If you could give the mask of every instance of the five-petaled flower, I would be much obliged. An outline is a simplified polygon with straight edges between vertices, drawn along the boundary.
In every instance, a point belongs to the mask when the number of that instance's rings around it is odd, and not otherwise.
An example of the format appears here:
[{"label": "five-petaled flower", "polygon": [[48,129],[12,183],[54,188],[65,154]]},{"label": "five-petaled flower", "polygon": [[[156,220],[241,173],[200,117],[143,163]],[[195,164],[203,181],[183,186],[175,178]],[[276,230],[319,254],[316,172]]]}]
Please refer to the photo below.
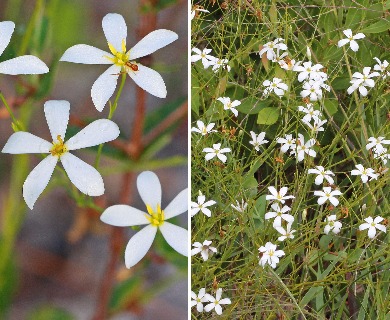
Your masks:
[{"label": "five-petaled flower", "polygon": [[358,51],[359,47],[358,43],[354,40],[357,40],[365,38],[365,35],[362,33],[358,33],[355,35],[352,34],[352,30],[351,29],[347,29],[343,31],[344,35],[348,38],[344,39],[342,39],[338,41],[338,47],[341,47],[349,43],[351,50],[355,51],[354,52]]},{"label": "five-petaled flower", "polygon": [[342,223],[338,221],[336,215],[329,215],[331,216],[327,216],[325,219],[326,226],[324,228],[324,233],[327,234],[331,231],[335,234],[337,234],[340,232],[342,225]]},{"label": "five-petaled flower", "polygon": [[236,108],[238,106],[242,103],[238,100],[230,101],[232,100],[228,97],[219,97],[217,100],[221,102],[223,104],[224,110],[229,110],[233,112],[233,113],[236,117],[238,116],[238,112]]},{"label": "five-petaled flower", "polygon": [[203,312],[203,303],[205,302],[209,302],[209,301],[205,295],[206,295],[205,288],[201,288],[199,291],[198,295],[196,294],[194,293],[196,292],[191,291],[191,299],[192,297],[191,303],[191,307],[197,306],[197,311],[199,312]]},{"label": "five-petaled flower", "polygon": [[174,217],[187,211],[188,207],[188,189],[182,190],[170,203],[163,211],[161,208],[161,185],[157,175],[150,171],[144,171],[137,177],[137,187],[139,194],[146,206],[147,213],[127,205],[114,205],[106,209],[100,217],[101,221],[111,225],[121,227],[132,226],[147,225],[132,237],[128,243],[125,252],[125,263],[127,268],[130,268],[139,262],[144,257],[151,246],[156,235],[158,228],[171,247],[184,256],[188,256],[188,230],[165,221]]},{"label": "five-petaled flower", "polygon": [[211,211],[206,207],[208,207],[217,203],[213,200],[210,200],[206,202],[205,203],[206,198],[205,197],[202,193],[203,192],[199,191],[198,200],[198,202],[191,202],[191,216],[192,216],[196,215],[199,211],[206,215],[206,216],[211,217]]},{"label": "five-petaled flower", "polygon": [[209,294],[206,294],[206,297],[210,303],[205,306],[204,309],[206,312],[210,312],[213,308],[217,314],[220,315],[222,314],[222,309],[221,305],[226,304],[231,304],[231,300],[228,298],[221,299],[222,295],[222,290],[221,288],[217,289],[217,290],[215,298]]},{"label": "five-petaled flower", "polygon": [[135,61],[137,59],[148,55],[178,39],[178,35],[174,32],[169,30],[161,29],[153,31],[140,40],[134,47],[127,51],[126,47],[127,27],[124,18],[119,14],[109,13],[103,18],[102,23],[103,30],[111,53],[106,52],[95,47],[83,44],[76,45],[66,50],[60,60],[62,61],[85,64],[104,64],[111,65],[94,83],[91,90],[91,96],[95,106],[98,111],[102,111],[104,107],[114,92],[116,87],[118,78],[121,73],[127,73],[139,87],[153,95],[160,98],[165,98],[167,94],[166,87],[164,81],[159,73]]},{"label": "five-petaled flower", "polygon": [[198,128],[194,127],[191,128],[191,132],[195,132],[199,133],[204,136],[205,135],[212,132],[216,132],[216,130],[212,130],[215,125],[215,123],[210,123],[206,126],[203,121],[199,120],[198,119],[197,124]]},{"label": "five-petaled flower", "polygon": [[266,132],[261,132],[261,133],[257,135],[255,132],[251,131],[250,132],[252,139],[253,140],[248,142],[253,145],[256,151],[259,151],[259,146],[268,142],[268,140],[264,140]]},{"label": "five-petaled flower", "polygon": [[264,267],[268,263],[272,268],[276,268],[276,266],[279,262],[279,258],[285,254],[283,250],[276,250],[277,246],[271,243],[272,242],[268,242],[264,245],[266,246],[262,246],[259,248],[259,252],[263,254],[259,261],[259,264]]},{"label": "five-petaled flower", "polygon": [[203,152],[206,152],[205,158],[207,161],[210,160],[216,156],[218,157],[218,159],[224,163],[226,162],[227,158],[223,153],[231,152],[231,149],[229,148],[222,148],[221,150],[221,143],[217,143],[219,144],[213,144],[213,147],[211,148],[205,148],[204,147]]},{"label": "five-petaled flower", "polygon": [[379,216],[374,219],[370,216],[364,219],[367,222],[362,224],[358,227],[360,231],[368,229],[368,237],[370,238],[374,238],[376,234],[376,229],[377,229],[383,232],[386,232],[386,226],[381,224],[381,222],[385,219],[380,216]]},{"label": "five-petaled flower", "polygon": [[193,243],[192,246],[194,247],[191,251],[191,255],[194,255],[200,253],[204,261],[207,261],[209,257],[210,256],[218,251],[217,250],[216,248],[211,246],[212,241],[208,240],[206,240],[202,243],[198,242]]},{"label": "five-petaled flower", "polygon": [[317,201],[318,204],[321,205],[325,203],[326,201],[330,201],[332,205],[336,207],[339,203],[339,200],[335,197],[343,194],[338,190],[332,190],[332,188],[330,187],[323,187],[323,191],[314,191],[314,195],[319,197]]},{"label": "five-petaled flower", "polygon": [[308,172],[310,174],[316,174],[317,176],[315,179],[315,184],[318,185],[322,184],[324,180],[324,179],[328,181],[329,184],[334,184],[334,179],[330,176],[334,176],[334,174],[333,172],[329,170],[325,170],[323,166],[316,166],[315,169],[309,169]]},{"label": "five-petaled flower", "polygon": [[284,204],[286,200],[295,198],[294,196],[290,195],[291,196],[286,195],[288,190],[288,188],[286,187],[282,187],[279,192],[275,187],[272,186],[268,187],[268,189],[271,194],[270,195],[266,195],[266,200],[282,202],[280,203]]},{"label": "five-petaled flower", "polygon": [[351,175],[360,175],[363,183],[367,183],[369,178],[377,180],[376,179],[378,178],[378,174],[376,174],[374,169],[370,168],[364,168],[363,165],[359,164],[355,166],[357,168],[351,171]]},{"label": "five-petaled flower", "polygon": [[69,118],[70,105],[68,101],[60,100],[52,100],[46,102],[44,106],[44,111],[53,141],[52,143],[42,139],[30,133],[20,131],[13,134],[7,142],[2,151],[4,153],[18,154],[33,153],[45,153],[50,154],[40,162],[31,172],[26,179],[23,186],[23,196],[30,209],[33,209],[34,204],[49,182],[58,160],[60,160],[69,178],[76,187],[82,192],[91,196],[101,196],[104,192],[104,185],[102,177],[97,170],[69,152],[70,151],[98,145],[116,139],[119,135],[119,128],[115,123],[107,119],[103,119],[95,120],[74,136],[67,141],[64,140]]},{"label": "five-petaled flower", "polygon": [[[1,62],[0,63],[0,73],[5,74],[11,75],[28,74],[43,74],[49,72],[49,70],[45,63],[38,58],[34,56],[30,55],[25,55]],[[2,54],[10,42],[13,33],[15,28],[14,22],[10,21],[4,21],[0,23],[0,55]]]}]

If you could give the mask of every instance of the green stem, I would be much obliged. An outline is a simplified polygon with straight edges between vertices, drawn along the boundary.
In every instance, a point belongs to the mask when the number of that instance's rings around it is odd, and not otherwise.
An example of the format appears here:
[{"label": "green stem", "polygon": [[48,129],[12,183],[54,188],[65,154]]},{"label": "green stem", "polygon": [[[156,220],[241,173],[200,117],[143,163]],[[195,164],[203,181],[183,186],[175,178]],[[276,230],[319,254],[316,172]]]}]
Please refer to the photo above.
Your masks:
[{"label": "green stem", "polygon": [[[123,71],[121,78],[121,83],[117,93],[113,104],[111,105],[110,103],[110,109],[109,113],[108,118],[109,119],[111,120],[116,110],[118,105],[118,101],[121,95],[126,79],[127,74],[124,72]],[[97,169],[99,165],[100,160],[102,151],[104,144],[100,144],[98,148],[98,150],[94,166]]]},{"label": "green stem", "polygon": [[19,131],[25,131],[23,127],[20,123],[16,118],[13,113],[4,96],[0,91],[0,98],[2,101],[7,110],[10,115],[11,118],[13,122],[13,127],[15,130],[15,126],[18,130]]}]

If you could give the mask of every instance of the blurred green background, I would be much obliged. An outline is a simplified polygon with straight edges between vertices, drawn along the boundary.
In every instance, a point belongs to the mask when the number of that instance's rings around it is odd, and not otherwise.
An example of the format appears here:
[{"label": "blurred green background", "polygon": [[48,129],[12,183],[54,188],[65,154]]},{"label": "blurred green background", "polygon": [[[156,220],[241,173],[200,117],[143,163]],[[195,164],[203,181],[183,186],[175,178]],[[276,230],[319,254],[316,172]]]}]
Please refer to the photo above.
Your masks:
[{"label": "blurred green background", "polygon": [[[187,116],[185,111],[187,98],[187,1],[175,0],[155,1],[141,5],[133,0],[104,1],[48,0],[2,0],[0,4],[0,21],[12,20],[16,25],[10,44],[0,58],[0,62],[24,54],[35,54],[48,65],[52,72],[41,76],[14,76],[0,75],[0,89],[12,107],[17,118],[34,134],[48,140],[50,136],[43,112],[44,101],[51,99],[63,99],[71,102],[71,117],[67,137],[80,130],[80,121],[87,123],[108,116],[108,105],[101,114],[93,106],[90,95],[92,84],[107,66],[81,65],[57,61],[66,49],[82,42],[108,51],[101,25],[102,18],[110,12],[123,14],[128,27],[127,47],[132,47],[136,42],[140,18],[144,14],[157,13],[157,27],[172,30],[179,34],[179,40],[153,54],[152,68],[160,72],[166,83],[168,94],[167,99],[159,99],[147,94],[146,99],[147,112],[144,133],[149,133],[166,121],[160,133],[146,145],[141,161],[133,162],[110,146],[105,146],[99,170],[104,178],[106,194],[96,202],[102,207],[118,203],[123,172],[149,170],[155,171],[160,179],[163,191],[163,208],[179,192],[187,186]],[[100,222],[99,213],[69,193],[69,181],[55,172],[48,186],[38,200],[33,211],[29,211],[22,198],[22,185],[29,172],[42,159],[38,156],[0,155],[0,319],[91,319],[95,312],[98,294],[109,256],[109,238],[107,226]],[[110,319],[183,319],[187,317],[187,259],[174,252],[159,236],[148,255],[130,271],[125,268],[122,254],[116,275],[114,291],[110,299]],[[113,120],[120,126],[122,140],[128,139],[132,127],[135,105],[135,84],[128,77]],[[0,105],[0,147],[2,148],[12,133],[11,121],[3,105]],[[75,153],[86,162],[93,164],[97,148]],[[143,209],[144,206],[135,188],[131,205]],[[175,222],[187,227],[187,214]],[[125,236],[126,241],[136,232],[128,229]]]}]

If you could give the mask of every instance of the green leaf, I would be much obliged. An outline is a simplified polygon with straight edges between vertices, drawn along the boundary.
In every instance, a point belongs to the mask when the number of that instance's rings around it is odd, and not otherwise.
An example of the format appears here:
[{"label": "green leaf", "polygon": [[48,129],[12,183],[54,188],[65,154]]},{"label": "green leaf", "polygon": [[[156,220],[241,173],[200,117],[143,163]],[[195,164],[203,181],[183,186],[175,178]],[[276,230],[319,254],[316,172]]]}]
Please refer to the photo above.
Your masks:
[{"label": "green leaf", "polygon": [[66,311],[59,308],[57,308],[49,306],[45,306],[38,309],[33,312],[28,319],[31,320],[71,320],[75,319],[71,314]]},{"label": "green leaf", "polygon": [[326,109],[330,116],[336,113],[338,109],[338,101],[336,100],[326,99],[324,102],[325,109]]},{"label": "green leaf", "polygon": [[384,19],[383,17],[383,19],[375,23],[370,25],[362,30],[360,31],[363,33],[378,33],[386,31],[389,29],[390,29],[390,20]]},{"label": "green leaf", "polygon": [[257,124],[260,124],[271,125],[277,122],[277,121],[279,117],[279,110],[278,108],[270,107],[266,107],[268,108],[263,108],[258,114],[257,120]]},{"label": "green leaf", "polygon": [[324,288],[323,286],[319,286],[317,287],[311,287],[307,292],[300,302],[299,304],[302,308],[307,306],[309,302],[313,300],[317,295],[322,294],[323,294],[323,290]]},{"label": "green leaf", "polygon": [[237,108],[238,111],[245,114],[256,114],[264,108],[269,106],[272,102],[272,101],[268,99],[266,100],[260,100],[259,98],[255,97],[249,97],[247,98],[240,102],[242,103]]},{"label": "green leaf", "polygon": [[255,217],[253,217],[264,221],[264,218],[266,210],[267,203],[266,199],[266,195],[264,194],[257,199],[255,204],[255,208],[254,213],[255,211]]}]

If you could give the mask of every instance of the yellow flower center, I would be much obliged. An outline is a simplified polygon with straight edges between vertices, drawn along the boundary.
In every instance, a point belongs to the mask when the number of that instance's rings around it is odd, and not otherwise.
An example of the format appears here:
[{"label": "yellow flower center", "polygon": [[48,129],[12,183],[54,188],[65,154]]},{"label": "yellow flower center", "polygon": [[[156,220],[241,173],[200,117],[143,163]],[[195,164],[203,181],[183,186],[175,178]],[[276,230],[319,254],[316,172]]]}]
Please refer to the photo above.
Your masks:
[{"label": "yellow flower center", "polygon": [[61,156],[68,151],[68,150],[62,139],[60,135],[58,135],[57,138],[57,142],[54,142],[53,140],[53,146],[50,150],[50,152],[53,156],[57,156],[59,157]]},{"label": "yellow flower center", "polygon": [[269,255],[271,258],[274,254],[274,251],[272,250],[269,251]]},{"label": "yellow flower center", "polygon": [[126,44],[124,38],[122,41],[122,51],[117,51],[113,45],[109,43],[108,44],[109,48],[111,52],[114,57],[110,57],[106,56],[104,56],[114,64],[121,67],[125,72],[131,71],[136,72],[134,71],[138,71],[138,66],[135,62],[131,61],[130,60],[130,54],[126,52]]},{"label": "yellow flower center", "polygon": [[150,224],[156,227],[157,227],[161,226],[164,222],[164,211],[160,209],[162,208],[161,207],[159,203],[157,206],[157,210],[156,213],[150,205],[146,205],[149,215],[145,215]]}]

